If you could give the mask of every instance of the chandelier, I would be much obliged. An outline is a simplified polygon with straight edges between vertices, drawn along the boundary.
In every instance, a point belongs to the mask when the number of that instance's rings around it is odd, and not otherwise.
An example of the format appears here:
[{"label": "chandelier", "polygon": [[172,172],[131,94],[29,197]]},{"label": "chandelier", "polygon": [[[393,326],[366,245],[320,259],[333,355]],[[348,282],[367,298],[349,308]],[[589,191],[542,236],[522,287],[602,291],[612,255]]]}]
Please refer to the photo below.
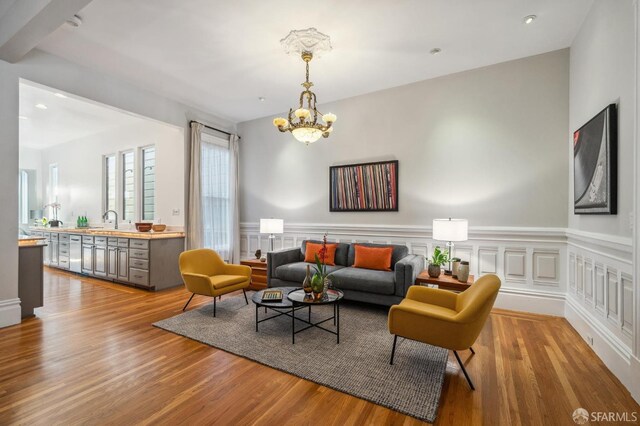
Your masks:
[{"label": "chandelier", "polygon": [[[299,141],[307,145],[316,141],[322,137],[328,138],[333,129],[332,125],[336,120],[336,115],[331,113],[321,114],[316,107],[316,94],[309,89],[314,85],[309,80],[309,63],[314,57],[319,57],[324,53],[331,50],[330,37],[312,28],[303,30],[292,30],[281,42],[287,54],[300,55],[306,66],[306,81],[301,84],[304,88],[300,95],[298,109],[289,109],[288,119],[282,117],[274,118],[273,123],[280,132],[290,132]],[[321,117],[322,123],[317,119]]]}]

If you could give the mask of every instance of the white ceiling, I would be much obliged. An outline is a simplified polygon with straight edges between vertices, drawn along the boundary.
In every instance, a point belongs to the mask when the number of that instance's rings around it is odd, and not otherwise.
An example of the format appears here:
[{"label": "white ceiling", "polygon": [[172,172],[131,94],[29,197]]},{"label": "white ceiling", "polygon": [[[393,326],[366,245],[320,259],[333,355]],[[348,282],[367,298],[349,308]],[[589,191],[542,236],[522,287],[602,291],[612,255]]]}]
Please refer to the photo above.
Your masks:
[{"label": "white ceiling", "polygon": [[[39,149],[46,148],[121,127],[148,122],[148,120],[86,100],[63,93],[67,98],[56,97],[55,93],[62,93],[53,89],[29,83],[21,82],[19,86],[19,115],[27,118],[19,120],[19,137],[21,146]],[[37,103],[47,106],[46,110],[36,108]]]},{"label": "white ceiling", "polygon": [[[39,48],[77,63],[112,74],[146,88],[234,121],[244,121],[285,111],[296,103],[304,76],[304,65],[301,60],[284,54],[279,42],[292,29],[301,29],[313,26],[331,36],[334,51],[311,63],[311,74],[319,104],[452,73],[564,48],[570,45],[592,4],[592,0],[328,0],[317,2],[298,2],[282,0],[135,0],[95,0],[80,12],[84,22],[77,30],[65,24],[43,41]],[[523,25],[523,16],[536,14],[539,18],[530,25]],[[442,53],[436,56],[428,54],[433,47],[443,48]],[[257,101],[263,95],[267,101]]]}]

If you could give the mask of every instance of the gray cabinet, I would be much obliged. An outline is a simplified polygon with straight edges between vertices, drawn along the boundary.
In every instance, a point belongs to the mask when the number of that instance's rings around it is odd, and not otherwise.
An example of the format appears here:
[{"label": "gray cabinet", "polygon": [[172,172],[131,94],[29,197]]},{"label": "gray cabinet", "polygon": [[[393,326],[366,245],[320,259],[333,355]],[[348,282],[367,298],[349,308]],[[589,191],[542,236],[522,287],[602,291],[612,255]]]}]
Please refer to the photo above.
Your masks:
[{"label": "gray cabinet", "polygon": [[118,236],[82,235],[59,232],[46,232],[33,231],[32,235],[46,237],[49,244],[43,251],[43,263],[56,267],[91,276],[157,290],[182,285],[178,265],[179,254],[184,250],[184,238],[131,238]]},{"label": "gray cabinet", "polygon": [[107,277],[113,279],[118,279],[118,251],[119,251],[118,247],[112,246],[107,246]]},{"label": "gray cabinet", "polygon": [[47,244],[44,248],[43,253],[43,264],[47,266],[51,265],[51,234],[52,233],[46,232],[42,235],[45,239]]},{"label": "gray cabinet", "polygon": [[93,245],[89,244],[82,244],[82,273],[89,274],[89,275],[93,274]]},{"label": "gray cabinet", "polygon": [[118,250],[117,274],[117,280],[128,281],[129,279],[129,250],[119,246]]}]

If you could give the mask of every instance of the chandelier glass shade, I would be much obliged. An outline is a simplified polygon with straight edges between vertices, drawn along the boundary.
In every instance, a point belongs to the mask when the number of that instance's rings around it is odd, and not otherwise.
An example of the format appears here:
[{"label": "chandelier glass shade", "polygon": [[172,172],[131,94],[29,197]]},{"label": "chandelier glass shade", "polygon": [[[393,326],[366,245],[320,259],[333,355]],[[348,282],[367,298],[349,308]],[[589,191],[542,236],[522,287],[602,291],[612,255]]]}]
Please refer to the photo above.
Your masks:
[{"label": "chandelier glass shade", "polygon": [[328,36],[319,32],[314,28],[303,30],[293,30],[281,41],[286,53],[300,55],[306,66],[306,77],[305,82],[301,84],[304,89],[300,94],[298,108],[289,110],[287,118],[280,117],[273,119],[273,124],[281,132],[291,132],[295,139],[308,145],[318,140],[322,137],[327,138],[333,130],[333,124],[337,118],[335,114],[329,113],[323,114],[316,108],[316,94],[309,89],[314,85],[309,80],[309,64],[313,57],[329,51],[331,47],[330,40]]}]

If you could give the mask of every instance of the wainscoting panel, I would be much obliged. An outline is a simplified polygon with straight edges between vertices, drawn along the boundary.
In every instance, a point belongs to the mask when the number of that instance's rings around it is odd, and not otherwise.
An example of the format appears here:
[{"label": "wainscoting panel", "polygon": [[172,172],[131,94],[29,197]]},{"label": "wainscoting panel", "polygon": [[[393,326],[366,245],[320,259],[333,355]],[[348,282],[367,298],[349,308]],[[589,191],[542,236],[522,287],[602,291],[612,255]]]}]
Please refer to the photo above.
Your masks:
[{"label": "wainscoting panel", "polygon": [[594,345],[594,350],[605,358],[618,359],[625,363],[629,362],[634,333],[633,326],[633,307],[634,293],[632,281],[632,244],[630,238],[615,237],[572,230],[567,230],[568,266],[571,269],[575,258],[575,266],[576,286],[571,285],[571,272],[569,276],[570,283],[567,295],[565,316],[583,336],[588,341],[604,342],[605,346]]},{"label": "wainscoting panel", "polygon": [[[497,274],[503,281],[501,292],[505,294],[498,299],[497,307],[517,309],[556,315],[563,315],[566,286],[567,266],[566,234],[564,229],[548,228],[470,228],[468,241],[456,243],[453,255],[470,262],[470,273],[477,277],[487,274]],[[285,224],[285,233],[276,237],[275,249],[299,247],[304,239],[321,239],[326,231],[329,240],[350,243],[367,242],[389,244],[403,244],[408,246],[411,253],[429,257],[436,246],[445,248],[445,242],[432,240],[430,227],[363,225]],[[241,254],[243,258],[251,258],[259,246],[266,254],[268,246],[268,237],[259,233],[258,223],[241,223]]]}]

